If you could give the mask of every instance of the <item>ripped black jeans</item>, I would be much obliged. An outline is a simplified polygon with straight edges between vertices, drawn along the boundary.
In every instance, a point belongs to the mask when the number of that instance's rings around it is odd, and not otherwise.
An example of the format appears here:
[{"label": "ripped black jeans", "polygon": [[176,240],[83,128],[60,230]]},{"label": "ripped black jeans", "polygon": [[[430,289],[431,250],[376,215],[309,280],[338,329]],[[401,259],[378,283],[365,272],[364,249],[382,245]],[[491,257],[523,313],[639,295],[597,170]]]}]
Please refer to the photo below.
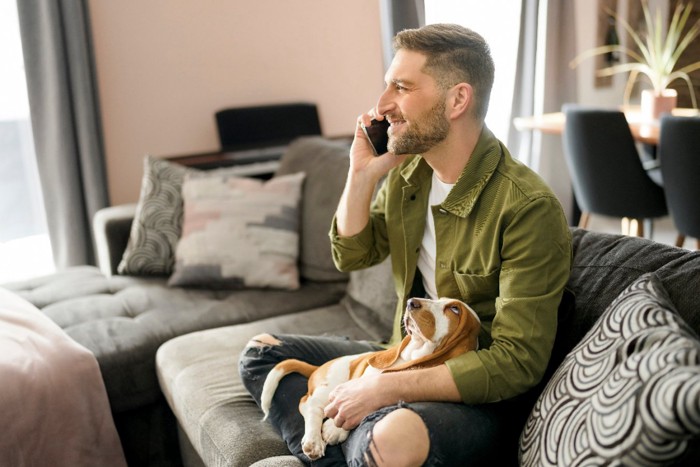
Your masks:
[{"label": "ripped black jeans", "polygon": [[[428,428],[430,440],[430,453],[425,465],[432,466],[501,465],[516,465],[517,443],[519,433],[527,416],[527,404],[514,404],[509,401],[491,404],[473,405],[439,402],[403,403],[387,407],[367,416],[341,445],[327,446],[325,456],[312,462],[303,453],[301,446],[304,428],[304,422],[298,408],[300,398],[307,392],[307,378],[294,373],[283,378],[274,396],[268,419],[281,434],[292,454],[308,465],[315,466],[361,466],[367,464],[371,435],[374,425],[390,412],[399,408],[408,408],[419,415]],[[296,358],[318,366],[335,357],[380,349],[375,344],[363,341],[352,341],[344,338],[290,335],[273,335],[281,344],[273,345],[247,346],[240,357],[239,370],[244,385],[259,405],[262,388],[267,373],[279,362],[288,358]]]}]

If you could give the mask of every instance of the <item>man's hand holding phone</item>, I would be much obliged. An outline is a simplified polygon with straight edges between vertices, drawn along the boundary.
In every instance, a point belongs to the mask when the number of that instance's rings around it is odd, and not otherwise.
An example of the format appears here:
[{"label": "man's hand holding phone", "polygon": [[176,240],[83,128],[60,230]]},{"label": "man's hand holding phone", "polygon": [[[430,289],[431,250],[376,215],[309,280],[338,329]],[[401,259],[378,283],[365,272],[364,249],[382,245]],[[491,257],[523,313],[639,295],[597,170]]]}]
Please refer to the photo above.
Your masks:
[{"label": "man's hand holding phone", "polygon": [[382,119],[383,120],[372,119],[369,127],[361,123],[361,127],[364,133],[371,145],[375,156],[380,156],[388,152],[388,131],[390,124],[386,118]]},{"label": "man's hand holding phone", "polygon": [[354,141],[351,150],[351,158],[352,172],[362,179],[364,179],[371,184],[375,184],[394,167],[398,165],[403,161],[404,157],[391,154],[386,147],[388,143],[388,129],[390,125],[386,117],[382,116],[375,117],[376,113],[374,109],[358,118]]},{"label": "man's hand holding phone", "polygon": [[[382,178],[393,168],[397,166],[404,160],[406,156],[396,156],[385,151],[378,156],[364,127],[370,128],[372,120],[379,121],[386,121],[384,116],[378,115],[375,119],[375,109],[360,116],[357,120],[354,138],[350,152],[350,169],[344,191],[336,213],[338,234],[342,236],[352,236],[360,232],[367,224],[369,217],[369,207],[377,185]],[[390,126],[385,122],[384,127]]]}]

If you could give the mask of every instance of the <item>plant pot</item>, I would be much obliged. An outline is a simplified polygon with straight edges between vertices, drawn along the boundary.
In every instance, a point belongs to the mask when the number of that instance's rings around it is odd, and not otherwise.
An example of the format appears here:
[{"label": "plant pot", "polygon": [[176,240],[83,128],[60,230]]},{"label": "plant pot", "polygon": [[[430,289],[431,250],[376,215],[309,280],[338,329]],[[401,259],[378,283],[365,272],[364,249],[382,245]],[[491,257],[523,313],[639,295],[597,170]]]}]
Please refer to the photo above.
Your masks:
[{"label": "plant pot", "polygon": [[650,122],[657,121],[662,114],[671,112],[676,107],[677,101],[677,91],[673,89],[664,89],[660,95],[655,93],[653,90],[643,90],[641,94],[641,108],[642,118],[646,121]]}]

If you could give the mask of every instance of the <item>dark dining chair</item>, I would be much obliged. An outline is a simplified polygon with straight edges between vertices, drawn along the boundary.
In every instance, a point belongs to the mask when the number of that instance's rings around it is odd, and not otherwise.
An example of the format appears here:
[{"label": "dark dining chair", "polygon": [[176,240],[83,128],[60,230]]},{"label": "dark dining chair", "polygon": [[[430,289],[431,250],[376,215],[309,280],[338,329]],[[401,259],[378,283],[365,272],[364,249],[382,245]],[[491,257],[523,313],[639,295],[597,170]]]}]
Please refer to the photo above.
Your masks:
[{"label": "dark dining chair", "polygon": [[686,237],[696,238],[696,249],[700,249],[700,117],[686,117],[663,115],[660,121],[660,136],[658,154],[668,209],[675,227],[678,232],[676,246],[683,247]]},{"label": "dark dining chair", "polygon": [[565,105],[563,109],[566,119],[563,137],[564,153],[572,182],[574,194],[582,213],[579,227],[587,228],[591,214],[620,218],[622,234],[645,237],[645,223],[647,236],[651,237],[653,224],[651,220],[668,214],[663,189],[653,182],[645,172],[631,132],[623,112],[615,110],[592,109],[573,105]]}]

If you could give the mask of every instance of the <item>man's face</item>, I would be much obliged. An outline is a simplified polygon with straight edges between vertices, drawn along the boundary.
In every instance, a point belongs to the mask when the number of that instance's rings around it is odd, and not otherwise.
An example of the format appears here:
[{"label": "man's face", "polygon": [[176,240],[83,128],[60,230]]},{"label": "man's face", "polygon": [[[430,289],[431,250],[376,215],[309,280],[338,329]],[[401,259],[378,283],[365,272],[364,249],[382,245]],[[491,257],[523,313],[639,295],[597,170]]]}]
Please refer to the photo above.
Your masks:
[{"label": "man's face", "polygon": [[391,124],[389,132],[389,151],[395,154],[417,154],[426,153],[447,137],[450,125],[445,113],[445,92],[439,89],[434,78],[421,70],[427,58],[421,53],[399,49],[386,75],[387,87],[377,105],[377,110],[387,118]]}]

